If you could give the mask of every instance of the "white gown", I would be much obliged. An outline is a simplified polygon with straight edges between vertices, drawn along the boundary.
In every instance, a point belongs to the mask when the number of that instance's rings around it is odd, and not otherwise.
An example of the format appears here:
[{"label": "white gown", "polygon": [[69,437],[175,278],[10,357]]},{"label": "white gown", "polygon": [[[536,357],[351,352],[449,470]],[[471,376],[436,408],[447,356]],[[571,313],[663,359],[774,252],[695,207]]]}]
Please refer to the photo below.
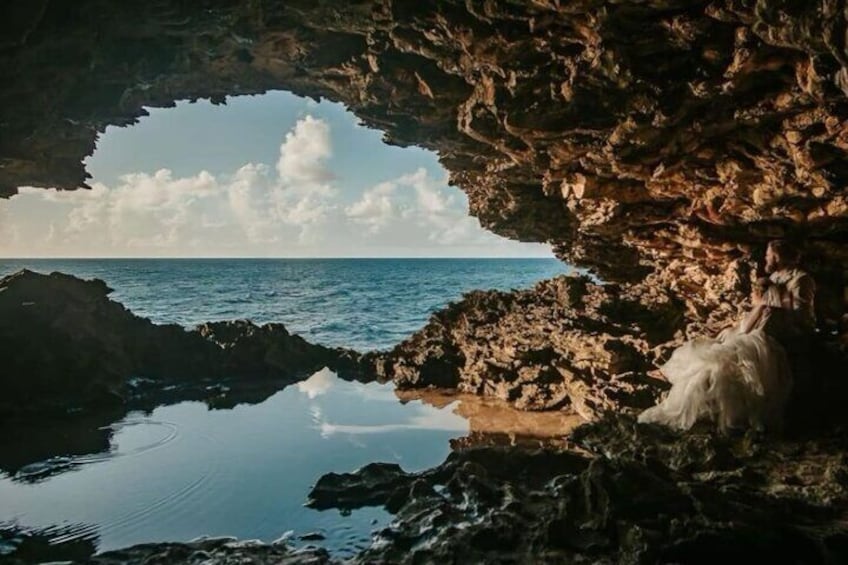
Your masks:
[{"label": "white gown", "polygon": [[716,338],[700,338],[687,342],[675,350],[670,358],[660,369],[672,386],[667,396],[662,402],[639,415],[639,423],[658,423],[686,431],[699,421],[711,421],[722,431],[736,427],[781,428],[784,409],[792,389],[792,375],[786,351],[780,343],[792,343],[811,333],[815,326],[814,299],[815,283],[808,274],[797,268],[786,268],[770,274],[770,283],[759,303],[736,327],[724,331]]},{"label": "white gown", "polygon": [[761,306],[756,307],[736,326],[723,332],[716,338],[700,338],[687,342],[675,350],[670,358],[660,369],[672,386],[667,396],[662,402],[639,415],[639,423],[658,423],[681,430],[690,429],[697,421],[711,421],[723,432],[730,428],[746,427],[780,429],[784,410],[792,388],[792,374],[785,349],[774,336],[781,336],[785,340],[793,340],[811,331],[815,325],[814,302],[815,284],[808,274],[796,267],[772,272],[769,286],[761,300]]},{"label": "white gown", "polygon": [[780,428],[783,412],[792,385],[791,375],[783,346],[759,328],[743,334],[738,326],[716,338],[699,338],[688,342],[675,350],[670,358],[660,369],[672,385],[667,397],[660,404],[643,412],[638,419],[641,423],[657,423],[685,431],[699,421],[712,421],[723,431],[733,427]]}]

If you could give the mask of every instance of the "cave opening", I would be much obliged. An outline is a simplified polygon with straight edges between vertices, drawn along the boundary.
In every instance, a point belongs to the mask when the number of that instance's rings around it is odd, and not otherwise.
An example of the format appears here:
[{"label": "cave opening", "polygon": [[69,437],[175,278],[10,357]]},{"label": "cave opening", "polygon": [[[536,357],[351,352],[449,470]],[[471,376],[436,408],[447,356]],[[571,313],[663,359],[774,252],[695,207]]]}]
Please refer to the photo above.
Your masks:
[{"label": "cave opening", "polygon": [[432,152],[416,147],[399,147],[385,144],[379,131],[365,127],[341,104],[302,98],[280,90],[262,95],[231,97],[224,103],[178,101],[173,108],[147,108],[138,124],[127,127],[108,126],[84,164],[90,175],[90,190],[60,191],[21,187],[17,196],[0,202],[0,256],[13,257],[552,257],[549,245],[511,241],[484,230],[469,213],[466,194],[448,184],[447,173]]}]

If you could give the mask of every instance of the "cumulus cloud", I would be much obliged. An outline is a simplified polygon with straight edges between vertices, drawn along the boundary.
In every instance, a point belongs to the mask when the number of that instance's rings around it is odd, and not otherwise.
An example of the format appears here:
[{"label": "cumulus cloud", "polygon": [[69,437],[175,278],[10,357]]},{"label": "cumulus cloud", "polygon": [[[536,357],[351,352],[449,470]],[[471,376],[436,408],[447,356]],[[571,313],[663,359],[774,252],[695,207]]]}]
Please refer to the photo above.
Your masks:
[{"label": "cumulus cloud", "polygon": [[383,182],[363,192],[360,199],[345,209],[345,213],[353,222],[366,226],[370,233],[377,234],[393,220],[397,217],[398,210],[394,202],[394,198],[397,185],[393,182]]},{"label": "cumulus cloud", "polygon": [[379,184],[363,192],[360,199],[345,209],[346,215],[354,222],[367,227],[367,234],[373,239],[378,236],[395,241],[409,241],[426,242],[434,246],[469,245],[485,245],[503,241],[496,236],[483,230],[475,218],[468,216],[465,197],[461,192],[448,186],[446,180],[431,177],[426,169],[420,168],[414,172]]},{"label": "cumulus cloud", "polygon": [[468,216],[465,195],[447,186],[446,178],[435,178],[423,168],[360,190],[337,188],[347,183],[329,168],[333,154],[332,133],[328,122],[306,115],[283,138],[275,164],[247,163],[231,173],[215,175],[205,171],[182,177],[167,169],[126,174],[112,186],[95,182],[91,190],[64,192],[25,188],[15,198],[0,202],[0,254],[26,256],[317,256],[449,254],[459,248],[497,250],[513,244],[482,230],[475,219]]},{"label": "cumulus cloud", "polygon": [[282,182],[292,186],[301,186],[305,184],[323,186],[334,179],[334,175],[327,169],[325,163],[332,155],[329,126],[325,121],[308,116],[298,121],[293,130],[285,135],[285,139],[280,147],[280,155],[277,165],[277,171]]}]

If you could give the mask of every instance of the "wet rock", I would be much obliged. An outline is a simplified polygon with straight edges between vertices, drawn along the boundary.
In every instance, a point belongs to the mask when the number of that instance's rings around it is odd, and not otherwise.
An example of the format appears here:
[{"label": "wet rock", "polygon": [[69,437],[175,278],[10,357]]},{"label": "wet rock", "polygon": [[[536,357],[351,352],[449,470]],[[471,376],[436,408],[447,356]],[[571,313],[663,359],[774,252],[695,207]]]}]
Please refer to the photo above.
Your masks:
[{"label": "wet rock", "polygon": [[509,292],[470,292],[462,300],[433,315],[424,328],[388,352],[365,355],[365,362],[372,364],[379,378],[393,380],[399,388],[448,387],[464,392],[499,398],[525,410],[547,410],[569,407],[585,418],[592,419],[608,411],[638,410],[653,405],[665,384],[648,376],[657,346],[671,338],[682,325],[682,306],[668,297],[648,303],[622,297],[616,286],[596,284],[583,277],[563,276],[537,284],[533,289]]},{"label": "wet rock", "polygon": [[842,544],[846,531],[842,518],[848,496],[848,485],[840,475],[848,469],[843,440],[838,437],[799,442],[778,441],[750,437],[724,438],[700,431],[684,437],[651,427],[638,426],[630,419],[612,418],[576,430],[571,440],[587,450],[583,455],[561,451],[482,448],[454,452],[441,466],[418,473],[406,473],[396,465],[368,466],[355,473],[322,477],[311,495],[325,506],[335,498],[342,509],[381,504],[397,514],[393,523],[378,534],[375,544],[355,559],[357,563],[383,562],[412,563],[445,560],[472,562],[712,563],[721,560],[732,562],[760,558],[779,563],[836,563],[848,557]]},{"label": "wet rock", "polygon": [[12,524],[0,524],[0,562],[12,564],[55,562],[86,562],[97,550],[97,537],[88,525],[68,525],[38,529],[22,528]]},{"label": "wet rock", "polygon": [[332,562],[326,550],[314,547],[298,549],[293,549],[283,544],[264,544],[260,542],[239,541],[229,538],[204,539],[187,543],[163,543],[143,544],[119,550],[98,554],[88,562],[97,565],[138,564],[168,564],[172,563],[189,564],[223,564],[227,563],[256,564],[273,563],[283,565],[320,565]]},{"label": "wet rock", "polygon": [[409,475],[403,472],[397,464],[370,463],[353,474],[340,474],[330,473],[322,476],[310,493],[308,506],[320,510],[335,508],[347,511],[365,506],[377,506],[390,505],[391,500],[399,497],[403,491],[408,491],[411,483]]},{"label": "wet rock", "polygon": [[[211,323],[190,331],[175,325],[158,325],[135,315],[108,297],[111,291],[102,280],[87,281],[59,273],[45,275],[25,270],[0,279],[0,388],[0,418],[30,414],[66,414],[73,410],[115,408],[123,405],[137,390],[133,383],[147,381],[147,394],[202,396],[212,378],[219,384],[226,378],[231,385],[272,379],[275,390],[327,366],[333,366],[340,356],[354,354],[310,344],[278,324],[259,326],[247,321]],[[263,393],[253,384],[249,384],[250,394]]]}]

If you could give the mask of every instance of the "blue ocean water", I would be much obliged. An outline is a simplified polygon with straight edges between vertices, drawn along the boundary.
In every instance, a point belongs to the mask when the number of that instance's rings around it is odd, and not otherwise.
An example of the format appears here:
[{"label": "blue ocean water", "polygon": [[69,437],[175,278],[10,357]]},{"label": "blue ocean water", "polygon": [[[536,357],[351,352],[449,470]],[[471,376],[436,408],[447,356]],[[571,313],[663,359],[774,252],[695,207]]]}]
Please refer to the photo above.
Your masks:
[{"label": "blue ocean water", "polygon": [[124,259],[94,260],[0,259],[0,276],[25,268],[43,272],[61,271],[82,277],[104,279],[114,291],[112,298],[122,303],[135,313],[159,323],[177,323],[190,328],[201,322],[247,318],[257,323],[283,322],[289,330],[313,342],[362,350],[389,348],[420,328],[432,313],[474,289],[508,289],[529,287],[537,281],[570,271],[570,267],[555,259]]}]

